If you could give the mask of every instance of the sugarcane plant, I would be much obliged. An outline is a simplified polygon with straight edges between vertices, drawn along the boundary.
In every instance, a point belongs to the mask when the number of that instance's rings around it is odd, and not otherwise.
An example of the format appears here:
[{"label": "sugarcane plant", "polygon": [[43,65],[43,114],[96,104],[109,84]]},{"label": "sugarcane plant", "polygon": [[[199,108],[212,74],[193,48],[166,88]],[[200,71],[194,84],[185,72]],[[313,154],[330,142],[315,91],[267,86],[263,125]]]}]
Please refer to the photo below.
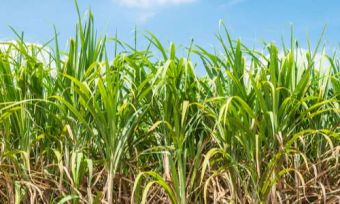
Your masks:
[{"label": "sugarcane plant", "polygon": [[220,21],[220,32],[215,36],[220,45],[212,51],[196,44],[192,41],[181,51],[174,42],[164,45],[154,34],[147,32],[142,39],[146,45],[143,49],[136,45],[140,34],[134,32],[134,46],[119,40],[118,35],[98,37],[95,30],[93,13],[89,12],[83,18],[76,2],[78,17],[75,36],[68,41],[66,52],[60,49],[57,28],[53,40],[41,45],[26,42],[24,34],[12,29],[18,38],[13,41],[0,42],[0,203],[7,203],[246,203],[335,202],[340,200],[339,144],[340,134],[340,65],[337,53],[327,54],[320,38],[313,49],[311,42],[307,49],[300,48],[291,31],[289,47],[264,42],[263,49],[251,49],[239,40],[233,40],[225,25]]}]

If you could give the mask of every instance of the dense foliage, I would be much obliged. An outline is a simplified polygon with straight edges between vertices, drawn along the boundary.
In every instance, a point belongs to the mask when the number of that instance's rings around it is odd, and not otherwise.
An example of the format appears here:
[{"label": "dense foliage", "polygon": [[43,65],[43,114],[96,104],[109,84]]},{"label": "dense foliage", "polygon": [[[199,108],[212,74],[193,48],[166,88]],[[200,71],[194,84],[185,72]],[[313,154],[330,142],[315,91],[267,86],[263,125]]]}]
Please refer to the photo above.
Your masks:
[{"label": "dense foliage", "polygon": [[[177,56],[175,44],[165,48],[155,36],[147,33],[146,38],[151,45],[139,50],[115,38],[108,37],[97,39],[93,26],[93,19],[91,13],[86,23],[78,23],[76,36],[69,41],[67,52],[60,51],[56,34],[52,51],[45,46],[26,43],[20,34],[16,41],[2,43],[0,54],[0,203],[7,203],[163,203],[238,203],[333,202],[340,200],[340,172],[339,168],[340,150],[340,66],[338,57],[322,55],[325,62],[320,62],[318,44],[316,49],[301,52],[292,36],[290,47],[279,48],[273,44],[265,44],[265,51],[249,49],[239,41],[233,41],[223,27],[217,37],[223,52],[212,53],[194,44],[189,45],[186,56]],[[205,69],[206,76],[199,76],[195,70],[198,65]],[[199,61],[197,65],[191,60],[194,55]],[[114,47],[114,53],[106,51]]]}]

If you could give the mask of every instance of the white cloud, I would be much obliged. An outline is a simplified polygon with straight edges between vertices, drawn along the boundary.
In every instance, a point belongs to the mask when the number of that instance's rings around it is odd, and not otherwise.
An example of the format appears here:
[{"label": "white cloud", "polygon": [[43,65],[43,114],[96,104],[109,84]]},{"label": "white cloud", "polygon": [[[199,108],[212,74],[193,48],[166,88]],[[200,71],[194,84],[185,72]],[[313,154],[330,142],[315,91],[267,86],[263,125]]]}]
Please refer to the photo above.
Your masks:
[{"label": "white cloud", "polygon": [[144,24],[148,22],[149,20],[153,18],[159,13],[161,9],[167,8],[171,6],[177,6],[192,3],[200,0],[113,0],[121,6],[127,8],[134,9],[134,16],[137,24]]},{"label": "white cloud", "polygon": [[246,1],[247,0],[229,0],[227,1],[226,1],[220,5],[220,8],[224,8],[222,9],[232,7],[242,3]]},{"label": "white cloud", "polygon": [[197,1],[195,0],[115,0],[123,6],[127,7],[136,8],[147,9],[157,7],[173,5],[177,5],[191,3]]},{"label": "white cloud", "polygon": [[230,6],[239,4],[245,1],[246,0],[230,0],[227,4]]},{"label": "white cloud", "polygon": [[156,12],[150,11],[145,11],[143,12],[142,12],[138,14],[138,18],[136,19],[138,23],[143,24],[144,24],[156,15]]}]

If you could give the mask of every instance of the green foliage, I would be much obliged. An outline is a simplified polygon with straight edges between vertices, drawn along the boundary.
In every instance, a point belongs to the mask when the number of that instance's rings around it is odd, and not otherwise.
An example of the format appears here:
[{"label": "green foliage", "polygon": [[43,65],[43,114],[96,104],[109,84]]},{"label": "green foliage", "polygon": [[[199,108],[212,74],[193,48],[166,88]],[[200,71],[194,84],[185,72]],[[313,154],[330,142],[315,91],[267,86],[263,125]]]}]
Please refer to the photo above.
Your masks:
[{"label": "green foliage", "polygon": [[[0,202],[85,203],[213,203],[244,203],[335,202],[340,194],[339,152],[340,126],[340,65],[337,56],[324,56],[328,63],[319,63],[316,58],[318,50],[308,51],[302,56],[292,36],[290,49],[281,49],[273,44],[266,44],[264,53],[247,48],[240,40],[234,41],[221,22],[221,32],[216,36],[223,51],[211,53],[198,45],[190,44],[186,58],[178,55],[174,42],[167,49],[151,32],[145,36],[150,45],[145,50],[137,50],[136,43],[132,46],[111,37],[97,38],[94,28],[93,15],[89,13],[87,22],[82,23],[80,14],[75,37],[69,40],[67,52],[60,51],[56,32],[53,52],[50,47],[26,43],[22,35],[17,33],[18,39],[12,42],[3,42],[0,46]],[[197,56],[206,72],[206,76],[197,76],[195,63],[191,59],[192,54]],[[106,50],[115,47],[113,56]]]}]

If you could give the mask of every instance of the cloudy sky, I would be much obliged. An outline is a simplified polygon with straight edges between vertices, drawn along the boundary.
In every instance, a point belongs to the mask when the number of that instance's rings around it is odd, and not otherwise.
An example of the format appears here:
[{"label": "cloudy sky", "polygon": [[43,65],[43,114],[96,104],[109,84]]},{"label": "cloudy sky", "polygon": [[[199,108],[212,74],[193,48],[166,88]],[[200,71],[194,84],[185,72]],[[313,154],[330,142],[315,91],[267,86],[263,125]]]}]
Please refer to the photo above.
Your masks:
[{"label": "cloudy sky", "polygon": [[[260,45],[263,40],[280,43],[283,35],[288,42],[291,24],[293,24],[297,38],[301,40],[301,44],[304,45],[308,35],[312,42],[316,42],[324,26],[327,25],[326,40],[327,45],[331,47],[337,47],[340,41],[340,0],[280,0],[275,1],[263,0],[78,0],[83,14],[90,7],[94,13],[98,34],[114,34],[116,29],[121,39],[128,41],[133,39],[133,30],[136,25],[141,36],[144,31],[150,30],[164,42],[174,41],[180,44],[185,45],[189,43],[191,38],[203,46],[209,46],[216,43],[214,35],[218,30],[218,23],[220,19],[224,21],[234,38],[240,38],[250,46]],[[76,14],[73,0],[2,0],[0,10],[0,40],[11,40],[15,37],[9,26],[13,27],[18,31],[24,31],[27,40],[32,42],[44,43],[53,37],[53,24],[57,29],[62,43],[66,44],[68,38],[73,35],[76,19]]]}]

